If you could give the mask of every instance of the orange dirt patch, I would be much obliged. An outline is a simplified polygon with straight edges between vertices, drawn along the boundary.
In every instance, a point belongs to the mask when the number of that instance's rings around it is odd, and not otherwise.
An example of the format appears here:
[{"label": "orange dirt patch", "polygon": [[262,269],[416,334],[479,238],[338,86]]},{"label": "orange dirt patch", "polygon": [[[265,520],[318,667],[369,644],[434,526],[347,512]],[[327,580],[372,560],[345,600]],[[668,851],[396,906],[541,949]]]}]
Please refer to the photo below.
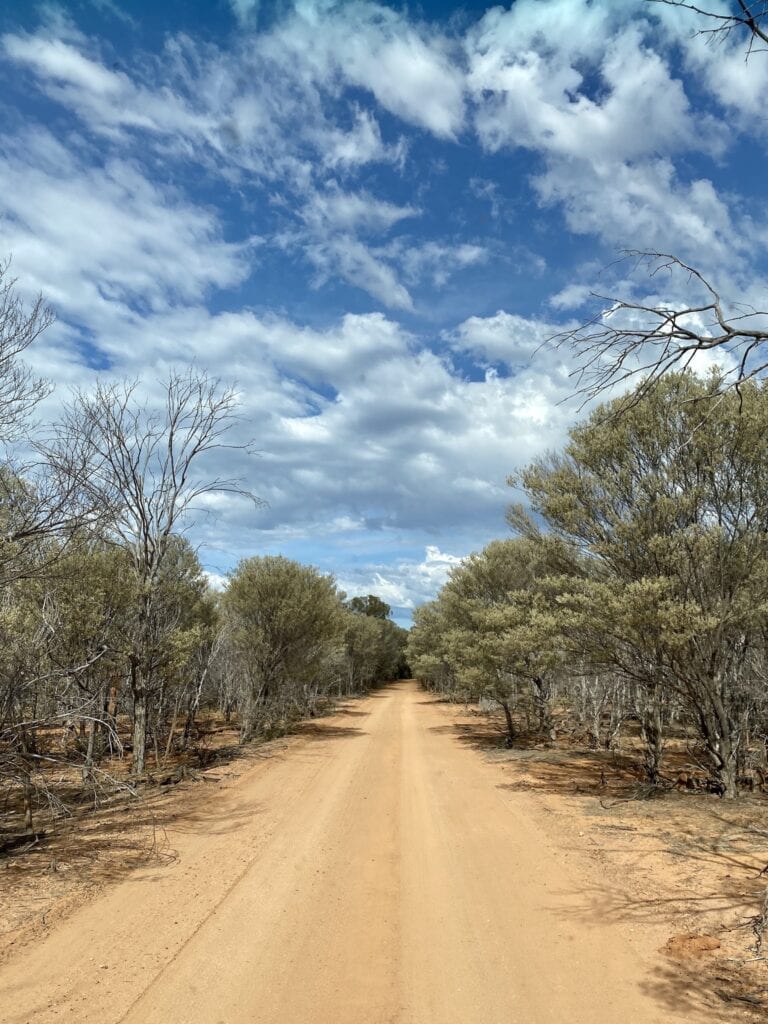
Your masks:
[{"label": "orange dirt patch", "polygon": [[720,949],[721,945],[720,940],[710,935],[683,934],[670,937],[663,948],[663,952],[672,959],[678,960],[697,959],[711,954],[716,950]]}]

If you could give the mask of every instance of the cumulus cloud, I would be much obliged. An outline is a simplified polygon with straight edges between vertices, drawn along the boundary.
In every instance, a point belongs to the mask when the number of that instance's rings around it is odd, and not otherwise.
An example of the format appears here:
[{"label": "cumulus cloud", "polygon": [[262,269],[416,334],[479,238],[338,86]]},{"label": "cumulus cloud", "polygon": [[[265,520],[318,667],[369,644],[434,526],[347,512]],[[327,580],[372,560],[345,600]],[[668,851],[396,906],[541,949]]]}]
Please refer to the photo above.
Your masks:
[{"label": "cumulus cloud", "polygon": [[[673,251],[685,257],[704,254],[711,266],[733,257],[734,249],[754,248],[754,227],[706,177],[681,173],[676,160],[680,153],[700,152],[718,158],[732,139],[731,126],[708,110],[693,107],[679,71],[673,70],[668,34],[659,34],[651,17],[639,17],[639,5],[563,0],[548,4],[520,0],[507,11],[495,7],[467,34],[468,86],[474,101],[474,119],[480,141],[490,152],[524,147],[543,157],[543,167],[531,181],[541,204],[562,208],[570,231],[598,237],[613,248],[645,248]],[[702,45],[688,46],[689,63],[701,58]],[[678,17],[673,42],[681,43],[682,23]]]},{"label": "cumulus cloud", "polygon": [[[227,374],[237,378],[241,394],[242,440],[253,439],[261,454],[254,460],[234,451],[226,472],[244,478],[269,507],[257,513],[242,499],[225,496],[201,521],[198,534],[211,549],[226,549],[236,555],[261,548],[259,537],[280,536],[291,541],[323,536],[332,522],[344,533],[361,531],[382,535],[400,531],[451,530],[458,523],[474,522],[476,530],[489,534],[502,527],[507,499],[505,478],[516,466],[562,440],[569,417],[559,404],[568,391],[567,375],[548,367],[504,379],[490,371],[483,380],[469,381],[393,321],[378,314],[348,316],[322,331],[271,316],[261,318],[249,312],[212,315],[200,307],[148,315],[139,322],[115,320],[104,350],[113,374],[141,378],[146,388],[169,367],[195,359],[200,365],[227,366]],[[47,342],[37,349],[36,358],[48,362]]]},{"label": "cumulus cloud", "polygon": [[[462,70],[452,58],[453,45],[446,38],[408,21],[402,14],[374,3],[326,3],[301,2],[271,30],[245,37],[240,48],[226,54],[212,46],[201,47],[185,36],[169,37],[162,57],[128,73],[107,68],[94,43],[59,18],[35,34],[6,33],[0,41],[7,57],[33,72],[50,96],[74,110],[93,131],[144,130],[206,144],[212,153],[252,169],[286,171],[286,155],[296,157],[303,143],[314,140],[331,153],[330,164],[403,156],[397,145],[389,152],[381,141],[378,124],[353,101],[349,107],[353,123],[345,138],[325,113],[341,87],[365,89],[386,112],[440,136],[453,137],[463,126],[464,90]],[[239,16],[251,14],[257,6],[252,0],[231,0]]]},{"label": "cumulus cloud", "polygon": [[461,69],[452,58],[453,45],[436,31],[408,21],[401,14],[381,4],[354,2],[317,4],[313,2],[301,2],[276,36],[292,57],[313,68],[317,76],[338,76],[356,86],[370,91],[383,108],[407,122],[423,127],[439,136],[452,138],[461,130],[464,117],[464,89]]},{"label": "cumulus cloud", "polygon": [[[570,3],[571,15],[578,8],[587,20],[599,22],[598,35],[586,39],[580,35],[574,39],[560,31],[543,36],[543,18],[556,22],[557,11],[525,0],[505,12],[495,7],[470,36],[468,85],[476,98],[475,120],[481,141],[493,150],[506,145],[523,146],[558,157],[603,161],[626,161],[706,144],[699,117],[694,115],[681,82],[672,77],[668,64],[657,52],[645,46],[641,25],[615,26],[619,16],[602,4]],[[586,77],[585,66],[600,79],[599,89]]]},{"label": "cumulus cloud", "polygon": [[500,311],[490,317],[472,316],[446,334],[446,338],[454,349],[472,354],[485,364],[495,364],[502,363],[508,367],[527,366],[553,336],[563,330],[563,326]]},{"label": "cumulus cloud", "polygon": [[489,250],[483,245],[458,241],[452,245],[435,241],[421,242],[412,238],[400,238],[383,251],[400,265],[405,278],[410,284],[415,284],[427,278],[437,287],[445,285],[451,276],[460,270],[486,262],[490,255]]},{"label": "cumulus cloud", "polygon": [[427,545],[422,559],[400,559],[394,564],[383,565],[374,563],[361,567],[357,574],[345,577],[338,581],[341,588],[351,596],[364,596],[372,591],[397,611],[410,611],[426,601],[431,600],[437,591],[445,584],[452,569],[461,564],[464,558],[442,551],[438,545]]},{"label": "cumulus cloud", "polygon": [[[188,36],[169,37],[161,59],[149,59],[128,70],[110,68],[97,45],[60,18],[33,34],[7,33],[0,42],[7,59],[32,74],[48,96],[76,114],[90,131],[127,147],[137,135],[157,159],[202,162],[208,171],[240,185],[251,177],[280,186],[280,208],[286,222],[276,240],[303,253],[322,283],[335,274],[393,308],[409,309],[413,302],[397,266],[374,248],[401,219],[419,217],[419,209],[346,187],[335,178],[374,163],[403,167],[408,149],[402,135],[385,142],[376,116],[352,98],[339,105],[340,90],[366,89],[386,112],[447,138],[459,131],[463,117],[462,73],[450,60],[448,42],[390,10],[373,4],[300,4],[271,31],[248,36],[233,54],[195,43]],[[234,8],[241,17],[255,10],[255,5],[239,1]]]},{"label": "cumulus cloud", "polygon": [[630,239],[634,248],[674,252],[684,258],[703,257],[707,265],[720,264],[741,255],[750,244],[751,229],[745,224],[743,234],[738,228],[727,203],[708,179],[700,178],[688,182],[680,180],[673,163],[666,159],[639,164],[603,165],[596,162],[554,162],[533,184],[543,204],[561,204],[571,231],[598,236],[610,245],[618,247]]},{"label": "cumulus cloud", "polygon": [[550,297],[548,303],[552,308],[560,310],[574,309],[578,309],[584,306],[589,299],[592,289],[586,285],[577,283],[571,283]]},{"label": "cumulus cloud", "polygon": [[[403,218],[419,218],[418,204],[397,204],[366,189],[352,189],[338,178],[374,164],[404,168],[409,148],[403,131],[385,140],[377,112],[452,141],[471,123],[481,144],[490,152],[526,148],[544,159],[532,181],[540,204],[561,208],[572,231],[598,236],[611,247],[672,247],[683,255],[702,250],[719,259],[741,237],[749,249],[759,243],[762,228],[734,211],[732,199],[719,193],[707,176],[681,174],[676,157],[691,151],[720,156],[733,135],[731,124],[693,105],[677,68],[673,70],[672,45],[682,49],[688,66],[723,104],[735,108],[744,84],[735,71],[739,45],[729,43],[715,62],[677,12],[600,0],[519,0],[510,9],[491,8],[460,38],[376,3],[301,1],[265,32],[247,33],[230,53],[180,35],[168,37],[162,57],[143,60],[130,69],[112,67],[95,44],[60,17],[34,34],[6,33],[1,42],[7,58],[33,75],[48,95],[78,115],[90,131],[125,141],[139,134],[158,158],[191,158],[239,185],[255,176],[278,187],[285,221],[278,239],[304,254],[320,285],[336,275],[394,309],[412,309],[411,285],[418,278],[443,287],[454,271],[481,261],[475,241],[432,239],[407,247],[384,238]],[[494,218],[504,209],[494,183],[474,176],[469,191],[489,201]],[[762,97],[762,71],[741,61],[738,73],[749,77],[749,95]],[[237,0],[239,14],[254,6],[246,0]],[[362,106],[360,89],[377,109]],[[400,259],[389,258],[399,245]]]}]

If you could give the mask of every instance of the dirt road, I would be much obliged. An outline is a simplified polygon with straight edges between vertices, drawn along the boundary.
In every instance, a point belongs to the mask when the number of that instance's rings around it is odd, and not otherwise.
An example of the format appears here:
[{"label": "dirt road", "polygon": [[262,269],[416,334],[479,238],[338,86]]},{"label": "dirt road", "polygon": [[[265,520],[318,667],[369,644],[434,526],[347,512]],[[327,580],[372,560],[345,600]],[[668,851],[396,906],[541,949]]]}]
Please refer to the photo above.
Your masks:
[{"label": "dirt road", "polygon": [[520,810],[479,754],[459,742],[444,709],[408,682],[391,686],[320,725],[314,735],[293,741],[285,752],[260,763],[211,799],[205,814],[178,823],[170,838],[179,855],[173,864],[135,873],[13,958],[0,972],[0,1022],[12,1024],[64,1021],[139,1024],[385,1024],[645,1024],[677,1019],[652,986],[652,948],[619,924],[598,919],[580,880],[534,821]]}]

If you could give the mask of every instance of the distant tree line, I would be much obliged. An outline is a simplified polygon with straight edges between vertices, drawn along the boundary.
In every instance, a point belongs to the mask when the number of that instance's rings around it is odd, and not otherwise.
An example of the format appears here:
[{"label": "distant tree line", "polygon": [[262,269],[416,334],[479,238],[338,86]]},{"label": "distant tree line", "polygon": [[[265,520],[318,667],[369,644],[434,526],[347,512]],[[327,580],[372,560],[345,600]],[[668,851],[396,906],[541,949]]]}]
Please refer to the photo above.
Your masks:
[{"label": "distant tree line", "polygon": [[242,740],[278,735],[334,698],[364,693],[374,684],[404,673],[405,632],[389,619],[389,606],[374,596],[347,601],[330,576],[282,557],[249,558],[236,567],[223,594],[214,592],[185,533],[203,496],[216,491],[247,495],[236,481],[215,474],[223,450],[236,446],[230,437],[238,403],[233,389],[193,368],[168,375],[149,405],[134,384],[98,382],[92,390],[74,393],[56,423],[33,423],[50,388],[24,365],[23,354],[54,318],[41,300],[25,307],[5,264],[0,267],[0,850],[5,836],[31,832],[39,808],[63,814],[86,795],[94,800],[167,765],[197,744],[200,715],[214,713],[238,726]]},{"label": "distant tree line", "polygon": [[691,775],[729,799],[764,776],[768,725],[768,385],[745,380],[738,391],[725,389],[716,372],[705,379],[686,373],[669,373],[628,403],[624,397],[602,405],[572,431],[564,451],[537,460],[509,483],[521,487],[528,502],[510,507],[508,515],[515,537],[496,541],[455,568],[436,600],[417,610],[407,652],[414,673],[439,692],[493,701],[503,710],[510,745],[522,729],[533,730],[547,744],[580,732],[594,746],[612,747],[629,731],[639,739],[643,776],[652,787],[663,783],[670,736],[682,737]]}]

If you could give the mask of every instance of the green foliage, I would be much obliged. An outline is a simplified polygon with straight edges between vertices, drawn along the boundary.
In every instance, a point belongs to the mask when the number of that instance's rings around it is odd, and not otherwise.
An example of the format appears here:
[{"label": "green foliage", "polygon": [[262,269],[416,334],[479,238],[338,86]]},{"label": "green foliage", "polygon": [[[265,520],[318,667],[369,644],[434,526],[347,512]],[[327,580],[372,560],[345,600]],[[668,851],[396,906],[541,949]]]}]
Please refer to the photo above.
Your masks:
[{"label": "green foliage", "polygon": [[[585,556],[582,575],[569,581],[570,594],[560,597],[574,636],[582,635],[589,656],[651,686],[661,683],[681,697],[698,727],[712,764],[731,793],[743,742],[743,716],[756,701],[754,666],[764,658],[768,580],[768,390],[753,382],[712,400],[722,383],[715,375],[705,381],[687,374],[666,377],[650,394],[615,417],[615,405],[598,409],[587,423],[574,429],[564,455],[538,461],[521,478],[534,511],[544,518],[552,533]],[[526,525],[519,508],[510,515],[514,524]]]},{"label": "green foliage", "polygon": [[539,712],[541,727],[548,733],[551,727],[549,704],[551,674],[559,667],[558,624],[551,597],[541,585],[548,568],[546,548],[526,538],[494,542],[455,568],[435,603],[418,611],[409,641],[408,656],[418,675],[444,690],[447,683],[463,696],[484,697],[498,702],[507,714],[510,739],[514,732],[509,714],[522,695],[530,695]]},{"label": "green foliage", "polygon": [[751,731],[747,723],[763,722],[768,596],[768,389],[753,382],[724,394],[720,377],[668,375],[649,393],[603,405],[573,430],[564,451],[538,460],[509,482],[524,489],[529,505],[511,507],[508,519],[519,538],[493,544],[455,570],[436,601],[418,612],[408,650],[418,673],[437,684],[508,703],[516,701],[526,680],[535,686],[541,699],[549,679],[595,677],[608,672],[645,692],[650,699],[638,702],[641,728],[650,731],[661,701],[678,702],[728,795],[732,795]]},{"label": "green foliage", "polygon": [[344,689],[349,694],[364,691],[375,683],[399,677],[405,669],[404,656],[407,632],[385,617],[373,614],[352,611],[345,616],[344,649]]},{"label": "green foliage", "polygon": [[229,624],[231,638],[248,681],[244,729],[244,735],[250,735],[256,726],[260,706],[278,704],[283,714],[288,705],[300,712],[305,710],[319,690],[336,646],[341,640],[344,627],[343,607],[333,579],[312,568],[280,556],[249,558],[241,562],[233,574],[223,600],[223,608]]},{"label": "green foliage", "polygon": [[353,597],[346,603],[349,610],[357,614],[363,615],[382,620],[388,619],[390,615],[391,609],[389,605],[377,596],[368,594],[366,597]]}]

